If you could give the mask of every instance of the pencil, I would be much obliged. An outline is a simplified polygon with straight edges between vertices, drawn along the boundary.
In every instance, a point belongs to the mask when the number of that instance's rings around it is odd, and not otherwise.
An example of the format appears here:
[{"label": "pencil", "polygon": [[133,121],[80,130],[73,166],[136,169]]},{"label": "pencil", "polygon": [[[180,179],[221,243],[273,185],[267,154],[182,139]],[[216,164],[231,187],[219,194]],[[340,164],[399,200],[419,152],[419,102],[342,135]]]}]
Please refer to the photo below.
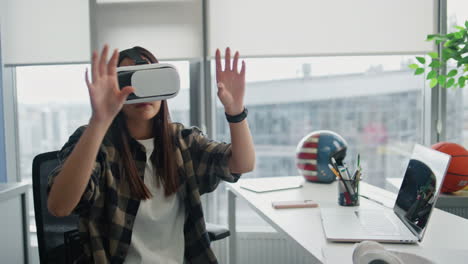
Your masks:
[{"label": "pencil", "polygon": [[333,172],[336,177],[341,178],[341,176],[335,169],[331,164],[328,164],[328,166],[332,172]]}]

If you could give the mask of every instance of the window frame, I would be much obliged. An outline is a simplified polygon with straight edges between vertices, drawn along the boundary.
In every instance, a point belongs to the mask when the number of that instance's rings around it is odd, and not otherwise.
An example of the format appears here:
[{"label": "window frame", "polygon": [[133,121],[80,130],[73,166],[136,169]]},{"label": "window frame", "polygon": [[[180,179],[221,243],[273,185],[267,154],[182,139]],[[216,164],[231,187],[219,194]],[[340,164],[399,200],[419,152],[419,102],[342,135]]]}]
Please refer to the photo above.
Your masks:
[{"label": "window frame", "polygon": [[5,66],[3,69],[3,105],[4,117],[5,139],[5,153],[8,153],[5,158],[6,166],[6,182],[20,182],[23,180],[20,174],[19,149],[18,122],[18,117],[16,85],[16,67],[12,66]]}]

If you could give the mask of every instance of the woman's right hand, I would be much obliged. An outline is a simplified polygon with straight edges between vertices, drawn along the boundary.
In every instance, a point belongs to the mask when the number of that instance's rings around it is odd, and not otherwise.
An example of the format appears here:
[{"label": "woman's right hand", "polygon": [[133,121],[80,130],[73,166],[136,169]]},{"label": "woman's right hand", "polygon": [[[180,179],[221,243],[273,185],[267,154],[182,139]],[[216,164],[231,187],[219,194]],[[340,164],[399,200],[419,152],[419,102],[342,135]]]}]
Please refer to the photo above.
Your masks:
[{"label": "woman's right hand", "polygon": [[95,50],[92,55],[92,82],[89,81],[87,69],[85,78],[89,93],[92,107],[92,120],[99,122],[105,122],[110,124],[121,109],[128,95],[134,92],[134,88],[130,86],[124,87],[121,91],[119,87],[116,70],[118,59],[118,51],[115,49],[109,61],[107,62],[108,45],[105,45],[99,57]]}]

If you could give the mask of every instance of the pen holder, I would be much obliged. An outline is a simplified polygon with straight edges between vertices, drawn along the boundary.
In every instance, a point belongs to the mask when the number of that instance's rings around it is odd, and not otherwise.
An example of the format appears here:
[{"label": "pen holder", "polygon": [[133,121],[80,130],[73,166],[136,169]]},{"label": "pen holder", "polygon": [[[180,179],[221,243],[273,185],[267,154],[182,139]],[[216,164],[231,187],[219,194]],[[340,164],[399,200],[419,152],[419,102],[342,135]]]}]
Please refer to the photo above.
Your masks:
[{"label": "pen holder", "polygon": [[338,204],[342,206],[359,206],[359,183],[360,179],[359,178],[352,180],[346,180],[341,178],[337,178],[338,182]]}]

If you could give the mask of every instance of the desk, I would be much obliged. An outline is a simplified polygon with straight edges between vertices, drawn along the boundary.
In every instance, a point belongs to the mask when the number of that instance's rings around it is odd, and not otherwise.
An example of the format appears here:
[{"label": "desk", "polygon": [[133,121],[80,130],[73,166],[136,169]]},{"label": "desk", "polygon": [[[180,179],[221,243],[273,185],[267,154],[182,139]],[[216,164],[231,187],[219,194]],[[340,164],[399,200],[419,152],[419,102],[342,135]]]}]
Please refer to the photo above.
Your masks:
[{"label": "desk", "polygon": [[[319,207],[339,207],[344,210],[355,210],[357,207],[340,207],[337,203],[337,189],[336,182],[331,184],[323,184],[304,182],[303,188],[263,193],[256,193],[240,188],[243,178],[236,183],[228,185],[228,223],[231,234],[229,241],[229,264],[236,264],[237,249],[236,248],[235,197],[244,199],[255,212],[282,234],[292,243],[302,248],[311,255],[311,263],[322,263],[327,262],[323,253],[332,252],[343,256],[344,263],[352,263],[351,255],[354,244],[350,243],[338,243],[328,242],[325,238],[322,226],[319,208],[284,209],[279,211],[271,206],[271,201],[286,200],[296,200],[311,199],[319,203]],[[467,257],[460,260],[461,250],[468,251],[468,220],[462,218],[434,208],[432,216],[429,222],[423,242],[413,245],[385,244],[385,248],[420,254],[441,263],[457,263],[466,262]],[[395,194],[365,183],[361,183],[361,193],[376,199],[393,208]],[[282,181],[298,181],[302,177],[276,177],[274,178],[263,178],[255,179],[266,183]],[[360,198],[361,208],[381,208],[381,206],[366,199]],[[443,254],[444,249],[458,252],[451,257]]]},{"label": "desk", "polygon": [[0,186],[0,210],[1,214],[0,229],[0,254],[2,263],[29,263],[29,232],[28,228],[29,226],[27,204],[27,197],[30,186],[28,183],[2,183]]}]

